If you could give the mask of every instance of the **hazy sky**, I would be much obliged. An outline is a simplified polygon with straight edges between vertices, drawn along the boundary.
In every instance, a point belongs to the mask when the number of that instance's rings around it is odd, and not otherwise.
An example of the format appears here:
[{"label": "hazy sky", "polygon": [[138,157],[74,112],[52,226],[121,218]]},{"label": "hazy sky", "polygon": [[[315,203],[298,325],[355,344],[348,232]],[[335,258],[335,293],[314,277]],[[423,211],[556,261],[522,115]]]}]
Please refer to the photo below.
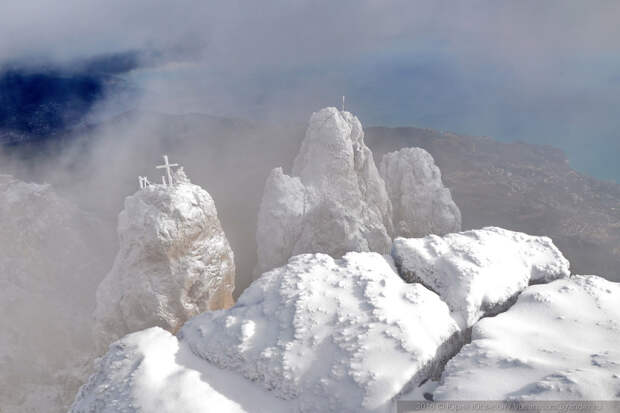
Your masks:
[{"label": "hazy sky", "polygon": [[348,106],[367,125],[413,125],[511,140],[550,144],[565,149],[574,167],[600,177],[620,180],[620,49],[620,2],[614,0],[490,1],[369,1],[259,1],[143,0],[126,1],[42,0],[4,0],[0,6],[0,64],[51,64],[70,69],[86,59],[118,53],[135,53],[139,62],[125,68],[122,75],[141,91],[141,108],[172,112],[195,112],[273,120],[284,118],[302,121],[319,107],[339,104],[341,94],[348,95]]}]

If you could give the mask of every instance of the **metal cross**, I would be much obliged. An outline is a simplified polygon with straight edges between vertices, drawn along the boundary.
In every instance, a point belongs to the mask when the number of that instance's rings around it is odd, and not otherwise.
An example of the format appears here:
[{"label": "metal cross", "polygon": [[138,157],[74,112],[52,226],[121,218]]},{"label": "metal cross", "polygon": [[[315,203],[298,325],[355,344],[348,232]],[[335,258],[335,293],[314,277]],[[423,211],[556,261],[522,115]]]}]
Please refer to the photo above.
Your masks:
[{"label": "metal cross", "polygon": [[[173,184],[172,179],[171,168],[179,166],[178,164],[170,164],[167,155],[163,155],[164,163],[163,165],[159,165],[155,167],[158,169],[162,169],[162,168],[166,169],[166,171],[168,179],[168,185],[170,186]],[[163,180],[161,181],[165,183]]]}]

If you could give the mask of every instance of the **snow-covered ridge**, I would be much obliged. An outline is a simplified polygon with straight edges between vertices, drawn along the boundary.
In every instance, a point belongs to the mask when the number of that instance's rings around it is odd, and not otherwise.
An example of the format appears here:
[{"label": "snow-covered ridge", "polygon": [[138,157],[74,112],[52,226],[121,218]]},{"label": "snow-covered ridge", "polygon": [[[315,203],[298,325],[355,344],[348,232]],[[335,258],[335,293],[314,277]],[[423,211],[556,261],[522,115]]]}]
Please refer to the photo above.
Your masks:
[{"label": "snow-covered ridge", "polygon": [[208,193],[198,186],[191,184],[181,169],[175,175],[175,185],[148,185],[126,198],[125,209],[119,214],[118,231],[120,248],[112,269],[97,289],[96,323],[94,329],[98,344],[104,348],[112,341],[128,333],[156,325],[172,332],[177,331],[187,319],[202,312],[231,306],[235,272],[233,254],[219,221],[214,202]]},{"label": "snow-covered ridge", "polygon": [[[396,400],[404,394],[416,391],[422,382],[439,376],[445,364],[463,345],[470,330],[462,313],[453,309],[437,294],[418,282],[406,283],[389,258],[375,253],[349,253],[339,260],[323,254],[305,254],[291,258],[288,264],[265,273],[242,294],[235,306],[229,309],[204,313],[186,322],[177,339],[159,337],[173,350],[151,351],[148,342],[131,348],[116,345],[99,366],[100,374],[91,378],[76,400],[73,412],[84,412],[93,406],[106,405],[118,394],[140,394],[132,405],[136,412],[148,412],[151,399],[160,400],[164,388],[177,389],[172,393],[184,395],[182,403],[171,396],[162,402],[171,411],[187,404],[206,406],[210,400],[226,400],[232,406],[239,406],[238,395],[231,395],[227,385],[218,385],[218,376],[199,372],[218,366],[226,377],[236,377],[235,385],[260,396],[263,404],[242,405],[229,410],[252,412],[286,409],[293,412],[391,412]],[[461,252],[468,252],[469,266],[452,266],[453,271],[460,272],[461,288],[493,272],[501,293],[496,296],[498,303],[512,293],[517,294],[532,277],[542,282],[564,274],[568,264],[545,239],[493,228],[445,236],[449,241],[458,235],[461,239],[445,251],[444,262],[459,262]],[[179,377],[201,377],[195,386],[206,389],[199,393],[181,385],[177,373],[159,373],[157,358],[177,361],[162,369],[182,372]],[[508,257],[515,253],[530,260],[507,271],[498,271],[497,260],[514,264]],[[495,245],[511,247],[497,251],[489,257],[484,247],[491,239]],[[474,303],[479,290],[470,288],[462,299],[467,303]],[[443,260],[428,263],[427,268],[437,265],[438,280],[450,274],[441,271]],[[171,355],[171,351],[184,354],[182,365]],[[147,329],[143,334],[156,334]],[[130,340],[138,340],[140,332]],[[154,381],[156,386],[144,386]]]}]

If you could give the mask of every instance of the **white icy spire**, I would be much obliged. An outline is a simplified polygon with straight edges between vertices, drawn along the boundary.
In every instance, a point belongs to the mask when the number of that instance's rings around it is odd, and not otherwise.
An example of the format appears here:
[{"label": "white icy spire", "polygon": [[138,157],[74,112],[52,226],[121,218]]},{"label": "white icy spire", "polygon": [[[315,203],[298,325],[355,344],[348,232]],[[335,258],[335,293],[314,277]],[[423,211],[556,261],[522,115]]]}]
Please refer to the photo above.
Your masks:
[{"label": "white icy spire", "polygon": [[383,181],[376,167],[371,151],[364,143],[364,133],[360,121],[349,112],[340,112],[335,106],[321,110],[313,114],[290,175],[285,174],[281,168],[274,169],[268,177],[259,211],[257,231],[258,274],[286,263],[291,256],[303,253],[323,252],[338,257],[349,251],[373,251],[386,254],[390,251],[391,241],[389,235],[392,229],[391,206]]},{"label": "white icy spire", "polygon": [[99,350],[105,349],[109,343],[128,333],[157,325],[174,333],[189,318],[204,311],[224,308],[232,305],[235,273],[234,256],[220,223],[213,199],[204,189],[190,183],[182,169],[178,168],[173,173],[171,182],[175,185],[154,185],[145,190],[141,190],[126,198],[124,210],[120,213],[118,226],[119,250],[112,269],[98,286],[94,329],[96,341]]}]

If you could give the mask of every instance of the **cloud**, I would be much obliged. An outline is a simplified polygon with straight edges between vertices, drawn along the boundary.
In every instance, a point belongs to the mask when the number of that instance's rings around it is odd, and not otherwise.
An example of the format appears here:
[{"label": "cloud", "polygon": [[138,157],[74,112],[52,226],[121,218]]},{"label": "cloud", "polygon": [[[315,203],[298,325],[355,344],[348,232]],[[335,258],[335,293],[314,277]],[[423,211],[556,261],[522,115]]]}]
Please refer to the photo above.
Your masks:
[{"label": "cloud", "polygon": [[[139,108],[168,112],[198,112],[237,117],[306,120],[308,113],[328,104],[336,104],[342,94],[351,95],[350,107],[372,123],[397,124],[419,123],[430,127],[490,135],[506,139],[526,139],[538,130],[547,132],[580,116],[579,126],[570,131],[575,136],[588,132],[608,143],[615,120],[595,115],[586,120],[580,114],[588,108],[619,104],[618,84],[611,81],[620,70],[620,3],[614,0],[499,1],[495,0],[452,1],[366,0],[318,1],[280,0],[265,2],[235,0],[219,1],[110,0],[105,2],[36,0],[28,1],[6,0],[0,15],[0,63],[40,64],[105,71],[117,74],[143,93]],[[536,119],[529,127],[512,127],[516,119]],[[562,136],[549,136],[549,142],[563,146]]]}]

